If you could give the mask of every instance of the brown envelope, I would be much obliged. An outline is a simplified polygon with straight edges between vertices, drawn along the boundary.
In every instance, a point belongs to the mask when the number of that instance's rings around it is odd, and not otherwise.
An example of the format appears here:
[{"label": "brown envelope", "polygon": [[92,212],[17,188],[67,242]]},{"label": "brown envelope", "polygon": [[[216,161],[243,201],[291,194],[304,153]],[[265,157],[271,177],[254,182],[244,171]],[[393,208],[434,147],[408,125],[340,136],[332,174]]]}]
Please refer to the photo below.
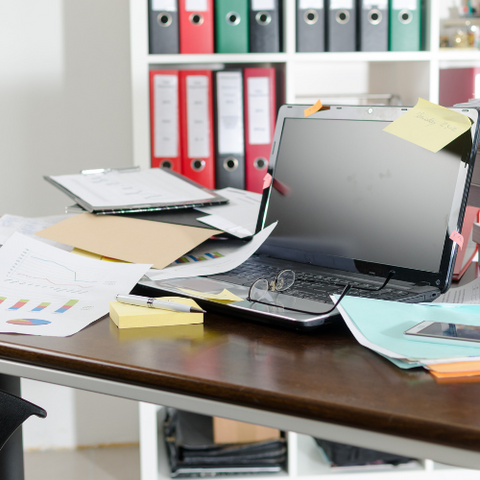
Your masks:
[{"label": "brown envelope", "polygon": [[154,268],[162,269],[212,236],[222,232],[216,230],[179,225],[153,221],[134,219],[116,215],[97,215],[85,213],[70,218],[38,232],[36,235],[98,254],[134,263],[153,264]]}]

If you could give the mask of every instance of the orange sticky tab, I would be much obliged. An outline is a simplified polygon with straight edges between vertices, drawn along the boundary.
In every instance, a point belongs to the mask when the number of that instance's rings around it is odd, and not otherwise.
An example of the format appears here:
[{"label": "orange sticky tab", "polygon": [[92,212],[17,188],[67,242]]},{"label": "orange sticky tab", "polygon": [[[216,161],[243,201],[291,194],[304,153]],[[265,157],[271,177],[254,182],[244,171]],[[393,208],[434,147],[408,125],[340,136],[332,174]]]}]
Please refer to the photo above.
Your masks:
[{"label": "orange sticky tab", "polygon": [[458,244],[460,249],[463,249],[464,239],[462,235],[456,231],[453,231],[449,238],[454,242]]},{"label": "orange sticky tab", "polygon": [[317,112],[322,109],[323,106],[321,101],[319,99],[314,105],[304,110],[304,116],[307,117]]},{"label": "orange sticky tab", "polygon": [[263,189],[270,187],[272,181],[272,177],[270,173],[267,173],[264,178],[263,185]]}]

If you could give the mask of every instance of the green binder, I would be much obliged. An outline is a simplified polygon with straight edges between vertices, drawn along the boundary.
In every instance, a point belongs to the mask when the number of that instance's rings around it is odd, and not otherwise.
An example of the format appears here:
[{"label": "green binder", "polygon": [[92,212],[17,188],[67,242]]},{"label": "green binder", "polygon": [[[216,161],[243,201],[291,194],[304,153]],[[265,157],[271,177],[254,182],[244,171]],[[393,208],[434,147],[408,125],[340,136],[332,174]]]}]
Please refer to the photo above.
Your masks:
[{"label": "green binder", "polygon": [[422,7],[421,0],[390,0],[390,16],[389,51],[420,51],[422,43]]},{"label": "green binder", "polygon": [[216,53],[248,53],[248,48],[249,31],[248,22],[248,0],[223,0],[215,2],[215,31]]}]

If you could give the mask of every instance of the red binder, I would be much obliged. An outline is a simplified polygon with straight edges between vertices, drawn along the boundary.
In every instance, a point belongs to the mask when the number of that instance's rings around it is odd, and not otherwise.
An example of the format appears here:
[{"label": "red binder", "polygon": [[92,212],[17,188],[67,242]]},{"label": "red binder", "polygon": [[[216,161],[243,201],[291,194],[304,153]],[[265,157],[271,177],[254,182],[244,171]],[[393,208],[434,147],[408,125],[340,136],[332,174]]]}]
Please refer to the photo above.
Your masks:
[{"label": "red binder", "polygon": [[214,169],[215,161],[212,94],[212,70],[187,70],[179,72],[180,88],[180,122],[182,161],[182,174],[187,177],[210,189],[215,189],[215,176]]},{"label": "red binder", "polygon": [[480,208],[475,207],[468,205],[466,209],[461,233],[464,238],[464,244],[462,249],[458,248],[456,260],[453,275],[453,280],[458,281],[463,275],[470,265],[478,249],[478,244],[472,239],[473,224],[478,223]]},{"label": "red binder", "polygon": [[213,0],[179,0],[180,54],[214,53],[214,11]]},{"label": "red binder", "polygon": [[151,167],[158,167],[169,168],[181,174],[180,124],[179,123],[179,86],[178,71],[174,70],[157,70],[155,71],[150,71],[150,105]]},{"label": "red binder", "polygon": [[245,162],[246,190],[259,193],[263,192],[263,182],[267,169],[275,127],[276,109],[275,68],[244,68],[245,133]]}]

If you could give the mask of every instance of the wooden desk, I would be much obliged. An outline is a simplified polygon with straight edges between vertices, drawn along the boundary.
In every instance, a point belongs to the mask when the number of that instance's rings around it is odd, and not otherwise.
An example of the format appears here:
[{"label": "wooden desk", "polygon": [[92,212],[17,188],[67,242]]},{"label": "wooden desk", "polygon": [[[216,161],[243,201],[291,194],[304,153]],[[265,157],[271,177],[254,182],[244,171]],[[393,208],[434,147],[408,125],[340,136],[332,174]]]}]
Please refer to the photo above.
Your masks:
[{"label": "wooden desk", "polygon": [[163,405],[263,424],[337,441],[473,468],[480,468],[480,383],[437,384],[429,374],[420,369],[403,371],[376,354],[358,345],[342,323],[314,334],[303,334],[275,329],[231,318],[206,314],[203,338],[193,340],[162,338],[161,329],[156,334],[128,339],[106,317],[67,339],[0,334],[0,373],[43,381]]}]

